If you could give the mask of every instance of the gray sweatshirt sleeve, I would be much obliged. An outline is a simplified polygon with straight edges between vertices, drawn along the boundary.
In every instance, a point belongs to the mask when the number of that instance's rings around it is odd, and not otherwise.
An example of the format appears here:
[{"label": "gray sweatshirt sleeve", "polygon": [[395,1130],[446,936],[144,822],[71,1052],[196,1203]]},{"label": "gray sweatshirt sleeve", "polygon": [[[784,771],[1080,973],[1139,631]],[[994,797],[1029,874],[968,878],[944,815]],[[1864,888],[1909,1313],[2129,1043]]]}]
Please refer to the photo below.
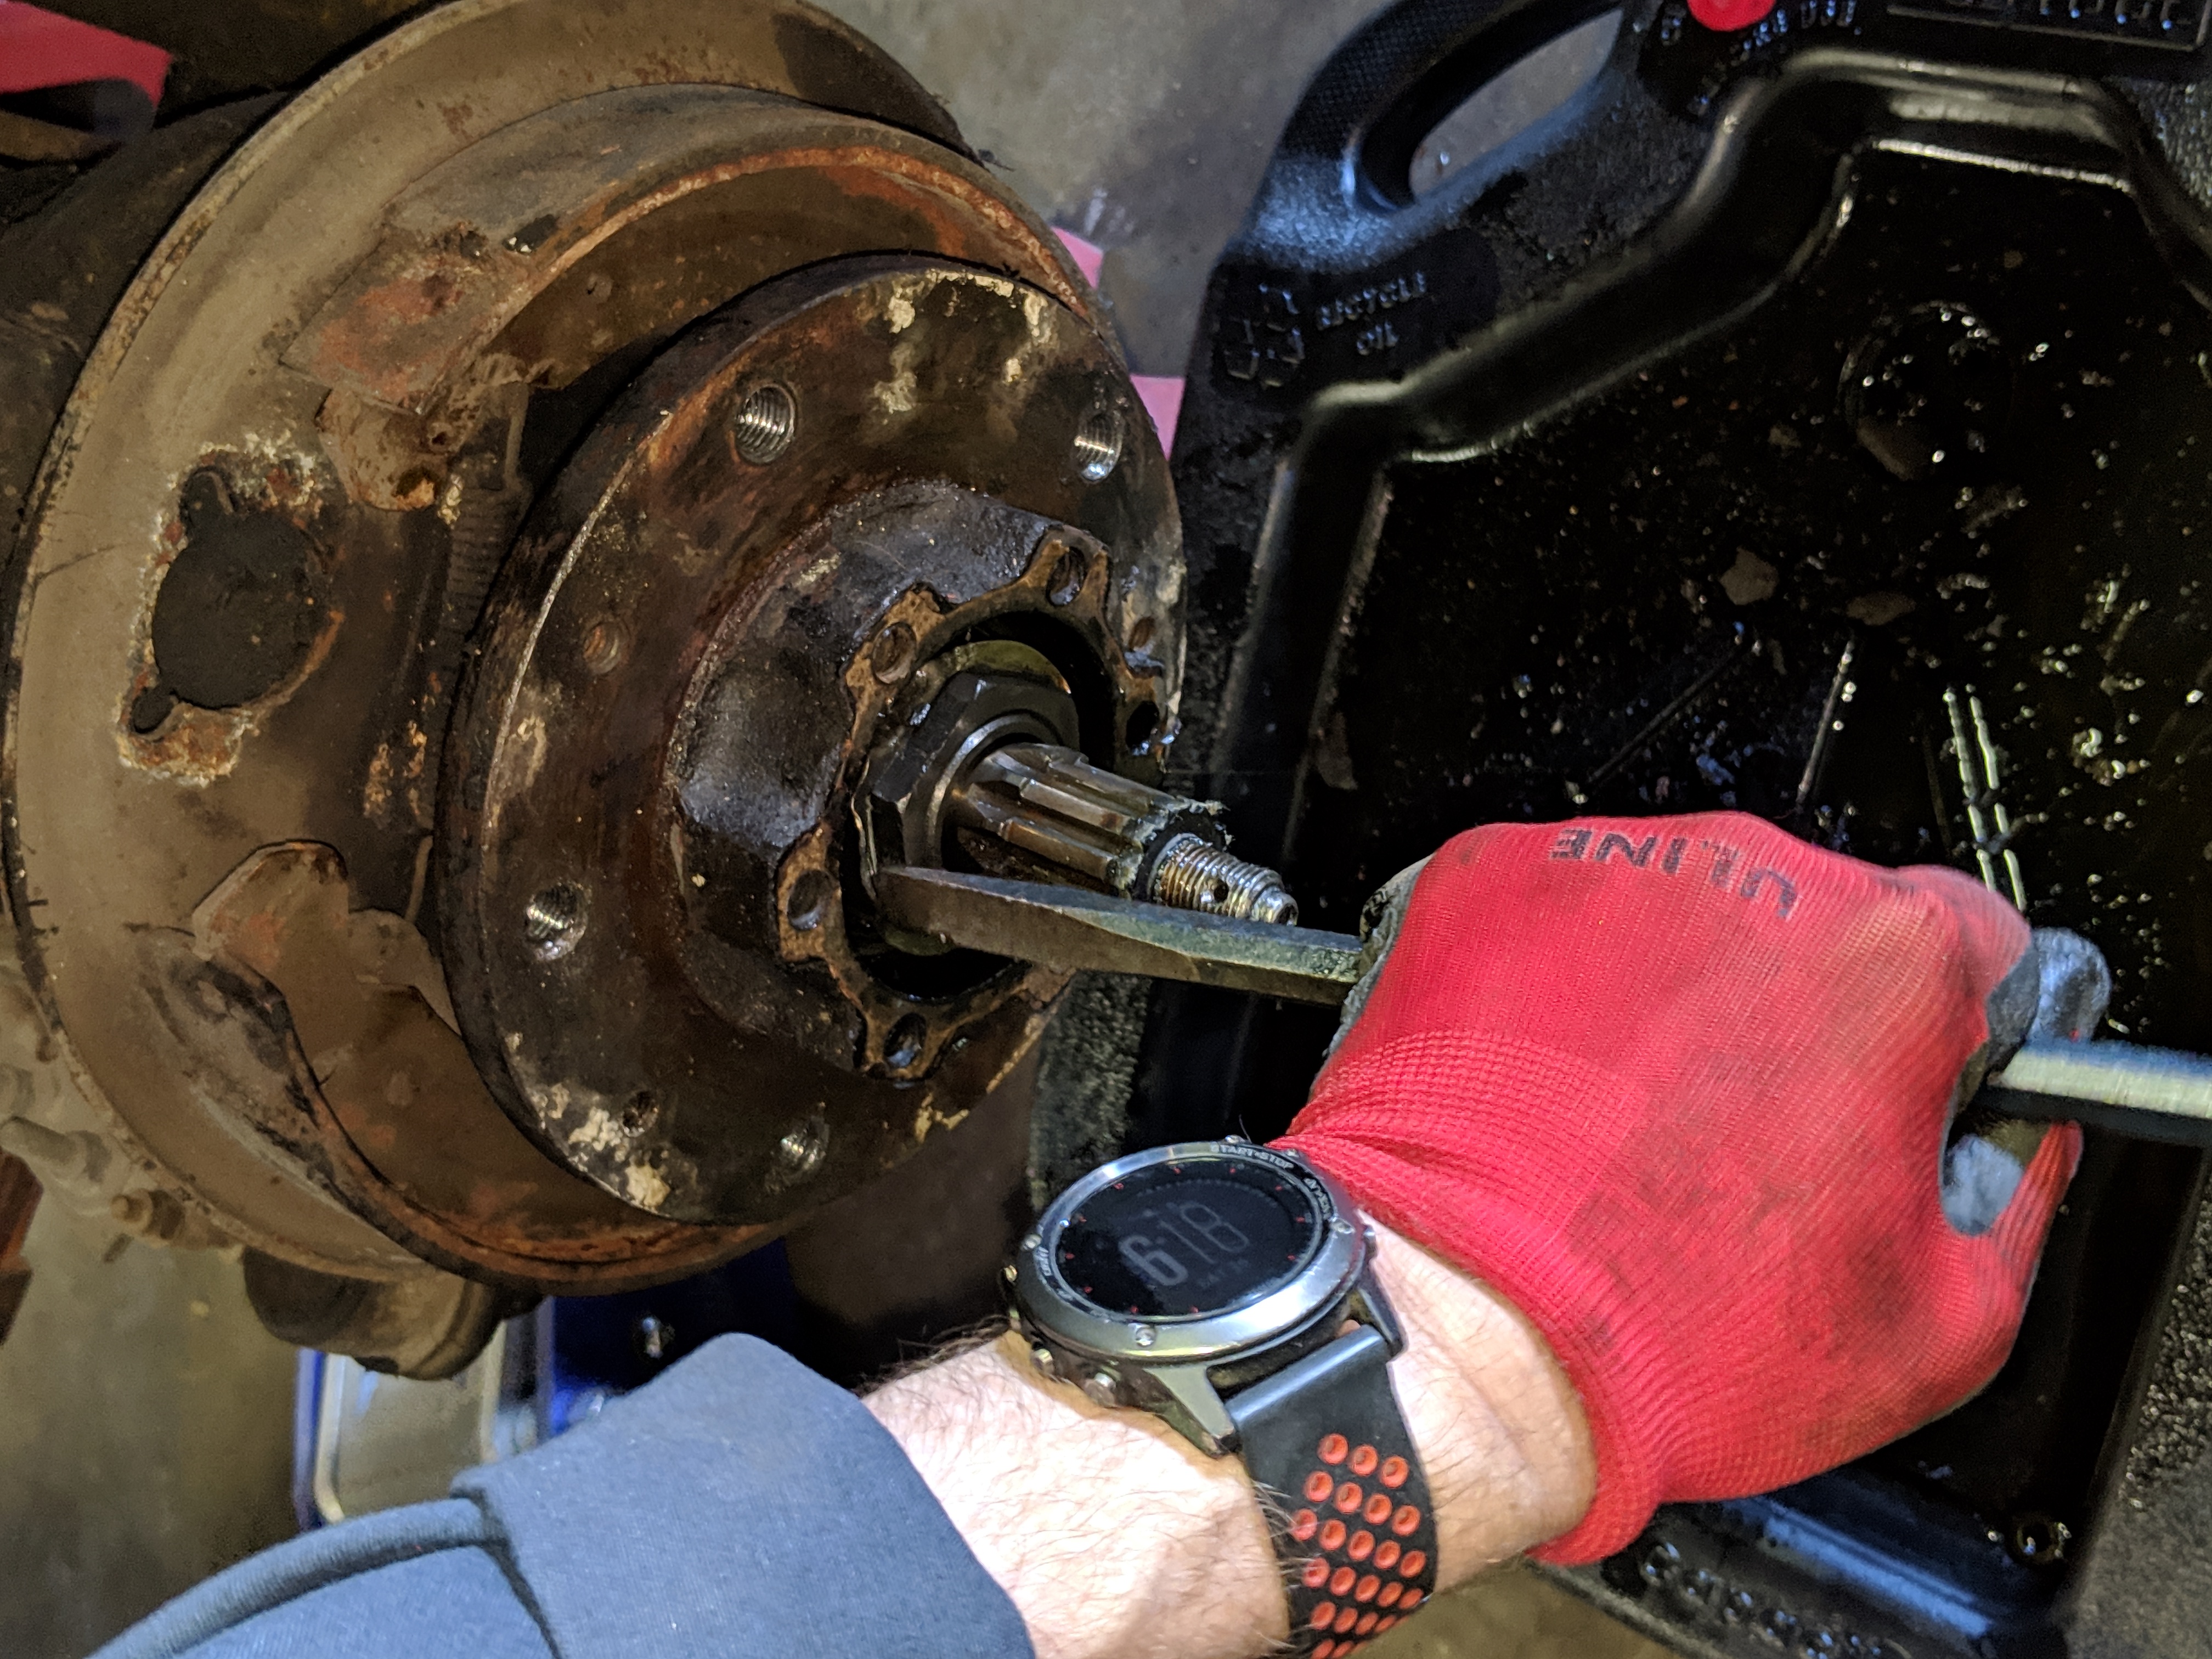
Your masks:
[{"label": "gray sweatshirt sleeve", "polygon": [[1031,1659],[1020,1615],[975,1559],[896,1443],[857,1401],[760,1341],[726,1336],[580,1427],[530,1454],[464,1475],[449,1500],[380,1514],[306,1535],[240,1564],[173,1601],[102,1650],[97,1659],[921,1659],[927,1656]]}]

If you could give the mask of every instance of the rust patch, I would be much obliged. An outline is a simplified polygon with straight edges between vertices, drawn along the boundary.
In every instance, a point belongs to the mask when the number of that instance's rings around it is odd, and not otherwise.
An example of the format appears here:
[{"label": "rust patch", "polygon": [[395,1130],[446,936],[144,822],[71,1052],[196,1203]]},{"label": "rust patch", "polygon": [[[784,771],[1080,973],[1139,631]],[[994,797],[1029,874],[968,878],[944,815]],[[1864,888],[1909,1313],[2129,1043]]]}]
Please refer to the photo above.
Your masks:
[{"label": "rust patch", "polygon": [[374,404],[341,388],[329,394],[319,412],[317,424],[325,450],[335,465],[348,496],[366,505],[387,511],[420,510],[434,505],[447,477],[447,462],[429,445],[427,422],[422,417]]},{"label": "rust patch", "polygon": [[431,821],[429,803],[425,799],[425,772],[429,750],[428,734],[411,718],[396,740],[389,736],[380,741],[363,778],[362,801],[364,815],[380,823],[393,823],[395,792],[404,810],[405,819],[427,830]]},{"label": "rust patch", "polygon": [[[811,188],[846,204],[885,204],[921,230],[920,240],[949,256],[1015,270],[1088,319],[1088,295],[1068,280],[1057,253],[983,178],[948,151],[866,122],[803,111],[773,122],[724,88],[631,89],[545,113],[472,146],[392,209],[384,239],[306,329],[285,360],[319,380],[398,410],[428,413],[451,383],[539,295],[592,252],[696,192],[769,175],[789,175],[793,193]],[[750,270],[723,284],[674,283],[669,314],[651,320],[655,331],[691,319],[767,274]],[[702,266],[748,256],[741,246],[692,250]],[[653,130],[679,134],[676,139],[641,139],[636,111],[660,112]],[[532,378],[559,383],[563,373],[532,361]],[[728,133],[723,155],[714,154],[710,137],[718,123]],[[838,142],[805,142],[810,131]]]},{"label": "rust patch", "polygon": [[350,908],[350,890],[339,854],[322,843],[292,842],[258,849],[203,901],[193,914],[194,947],[206,958],[266,982],[282,1000],[303,1063],[307,1103],[336,1183],[351,1206],[404,1246],[452,1270],[542,1289],[612,1288],[685,1273],[733,1254],[765,1230],[689,1226],[638,1212],[547,1159],[493,1102],[452,1023],[442,976],[420,933],[397,915]]}]

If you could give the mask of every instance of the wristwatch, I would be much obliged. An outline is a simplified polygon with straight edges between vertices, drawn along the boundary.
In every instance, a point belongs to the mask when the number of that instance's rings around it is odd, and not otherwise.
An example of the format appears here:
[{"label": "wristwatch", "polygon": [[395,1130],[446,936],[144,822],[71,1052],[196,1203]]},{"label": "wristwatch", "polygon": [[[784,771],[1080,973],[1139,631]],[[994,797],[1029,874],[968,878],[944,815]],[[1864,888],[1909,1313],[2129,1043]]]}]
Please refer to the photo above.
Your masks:
[{"label": "wristwatch", "polygon": [[1152,1411],[1210,1455],[1241,1455],[1258,1490],[1276,1549],[1287,1568],[1293,1652],[1328,1659],[1352,1652],[1419,1605],[1435,1587],[1435,1528],[1425,1480],[1389,1379],[1389,1364],[1404,1340],[1370,1268],[1371,1236],[1349,1197],[1334,1180],[1292,1152],[1234,1139],[1168,1146],[1110,1162],[1075,1183],[1051,1205],[1010,1267],[1013,1324],[1030,1343],[1038,1370],[1079,1385],[1096,1403]]}]

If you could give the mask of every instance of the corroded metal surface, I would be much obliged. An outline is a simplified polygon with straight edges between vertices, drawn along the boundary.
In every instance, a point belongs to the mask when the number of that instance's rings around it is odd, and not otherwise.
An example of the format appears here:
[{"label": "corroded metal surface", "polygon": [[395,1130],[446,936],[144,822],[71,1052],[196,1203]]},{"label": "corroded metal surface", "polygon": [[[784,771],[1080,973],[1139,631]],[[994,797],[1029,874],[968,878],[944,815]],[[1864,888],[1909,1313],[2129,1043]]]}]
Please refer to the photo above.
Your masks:
[{"label": "corroded metal surface", "polygon": [[455,1027],[443,973],[422,935],[400,916],[352,907],[343,862],[329,847],[297,842],[258,850],[204,901],[192,917],[195,953],[249,983],[262,981],[282,999],[299,1097],[313,1120],[331,1188],[353,1207],[375,1214],[416,1254],[457,1273],[543,1286],[574,1279],[611,1288],[708,1264],[748,1240],[748,1233],[680,1228],[630,1208],[540,1156],[493,1101]]},{"label": "corroded metal surface", "polygon": [[[1127,381],[1085,312],[1085,293],[1048,233],[1002,193],[914,82],[841,25],[797,3],[464,0],[414,18],[278,109],[200,186],[112,307],[27,495],[12,586],[3,795],[9,902],[46,1060],[83,1096],[82,1118],[43,1129],[57,1146],[88,1133],[110,1156],[88,1194],[125,1196],[177,1240],[230,1241],[302,1268],[396,1283],[438,1267],[520,1286],[601,1289],[684,1271],[731,1251],[817,1195],[787,1183],[726,1226],[648,1212],[576,1176],[500,1112],[505,1059],[445,1006],[450,867],[432,857],[447,724],[481,613],[519,525],[599,410],[684,326],[787,271],[886,248],[982,267],[1088,355],[1086,374],[1123,397]],[[1122,483],[1144,506],[1091,523],[1073,477],[1022,505],[1160,560],[1174,553],[1164,470],[1133,402]],[[884,1149],[909,1145],[994,1069],[966,1051],[940,1069],[945,1095],[881,1110]],[[818,495],[786,515],[773,545],[792,544],[805,519],[885,483],[890,473]],[[1097,623],[1126,631],[1132,592],[1100,590]],[[664,700],[633,716],[661,731],[680,709]],[[968,479],[975,493],[1007,482],[988,469]]]},{"label": "corroded metal surface", "polygon": [[[853,793],[872,750],[927,710],[921,665],[978,640],[1024,642],[1070,684],[1078,724],[1106,758],[1143,769],[1121,742],[1135,708],[1171,709],[1180,645],[1171,605],[1182,573],[1160,457],[1149,447],[1095,480],[1076,464],[1076,434],[1103,411],[1132,425],[1142,418],[1115,362],[1087,323],[1039,289],[940,262],[875,259],[830,264],[756,291],[666,351],[601,421],[528,526],[493,601],[448,749],[436,875],[459,1020],[503,1104],[552,1157],[641,1209],[688,1220],[766,1221],[847,1189],[896,1161],[1014,1063],[1063,977],[975,958],[909,958],[883,947],[858,871]],[[1124,651],[1125,618],[1144,620],[1152,655]]]}]

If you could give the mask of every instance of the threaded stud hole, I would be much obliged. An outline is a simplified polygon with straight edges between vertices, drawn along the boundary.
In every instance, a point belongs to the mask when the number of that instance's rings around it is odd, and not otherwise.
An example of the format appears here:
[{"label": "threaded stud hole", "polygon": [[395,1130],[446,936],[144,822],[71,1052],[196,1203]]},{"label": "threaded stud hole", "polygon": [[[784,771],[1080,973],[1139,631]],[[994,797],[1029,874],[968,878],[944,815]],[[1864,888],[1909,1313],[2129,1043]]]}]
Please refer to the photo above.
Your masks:
[{"label": "threaded stud hole", "polygon": [[1123,426],[1118,412],[1109,409],[1096,411],[1085,419],[1074,436],[1073,458],[1079,474],[1085,480],[1094,483],[1103,481],[1116,469],[1123,451]]},{"label": "threaded stud hole", "polygon": [[764,465],[775,461],[788,449],[796,430],[796,399],[786,387],[771,383],[757,386],[745,395],[732,421],[732,441],[738,454],[748,463]]},{"label": "threaded stud hole", "polygon": [[900,1019],[893,1027],[886,1042],[884,1059],[888,1066],[897,1071],[908,1071],[920,1060],[927,1041],[927,1029],[925,1020],[920,1015],[908,1015]]},{"label": "threaded stud hole", "polygon": [[585,889],[574,882],[561,882],[541,890],[526,903],[525,913],[525,936],[532,951],[541,961],[556,961],[570,953],[586,931],[588,897]]}]

